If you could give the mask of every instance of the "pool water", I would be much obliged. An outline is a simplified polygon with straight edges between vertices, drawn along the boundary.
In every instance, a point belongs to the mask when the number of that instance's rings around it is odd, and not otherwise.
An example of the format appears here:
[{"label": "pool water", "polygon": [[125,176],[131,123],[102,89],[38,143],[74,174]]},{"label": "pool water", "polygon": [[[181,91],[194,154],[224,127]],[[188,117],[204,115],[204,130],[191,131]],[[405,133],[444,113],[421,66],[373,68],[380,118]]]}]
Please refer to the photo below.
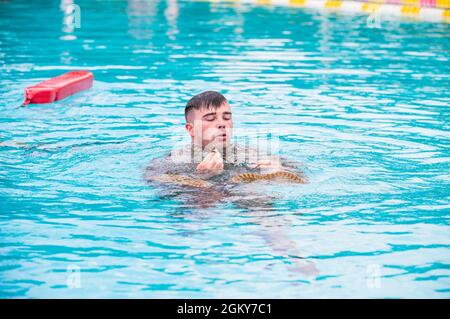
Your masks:
[{"label": "pool water", "polygon": [[[248,297],[287,298],[450,298],[450,290],[450,107],[450,25],[382,19],[379,28],[368,27],[367,16],[325,12],[287,7],[191,1],[77,1],[82,15],[80,29],[73,26],[63,12],[65,1],[0,1],[0,298],[18,298],[206,298]],[[279,143],[279,154],[302,163],[311,183],[304,185],[283,184],[243,187],[240,195],[248,205],[237,205],[228,197],[202,205],[187,193],[167,194],[165,188],[146,183],[142,175],[149,162],[170,152],[174,144],[189,142],[184,127],[184,105],[191,96],[206,90],[219,90],[229,99],[237,131],[253,132],[246,137],[255,138],[259,132],[272,132]],[[76,68],[94,72],[94,88],[56,103],[19,108],[26,87]],[[213,196],[205,190],[204,198]],[[265,196],[270,203],[259,200]]]}]

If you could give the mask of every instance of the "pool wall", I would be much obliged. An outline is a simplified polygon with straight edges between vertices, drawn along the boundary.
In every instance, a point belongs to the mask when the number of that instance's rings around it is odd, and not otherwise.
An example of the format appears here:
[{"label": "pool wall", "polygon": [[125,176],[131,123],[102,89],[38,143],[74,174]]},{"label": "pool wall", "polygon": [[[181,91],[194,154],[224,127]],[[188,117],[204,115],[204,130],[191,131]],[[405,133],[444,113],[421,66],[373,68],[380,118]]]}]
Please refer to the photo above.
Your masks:
[{"label": "pool wall", "polygon": [[280,5],[301,7],[327,10],[332,11],[339,11],[368,14],[374,18],[383,16],[398,17],[406,17],[421,21],[444,23],[450,23],[450,0],[378,0],[362,1],[340,0],[209,0],[213,2],[233,2],[252,3],[266,5]]}]

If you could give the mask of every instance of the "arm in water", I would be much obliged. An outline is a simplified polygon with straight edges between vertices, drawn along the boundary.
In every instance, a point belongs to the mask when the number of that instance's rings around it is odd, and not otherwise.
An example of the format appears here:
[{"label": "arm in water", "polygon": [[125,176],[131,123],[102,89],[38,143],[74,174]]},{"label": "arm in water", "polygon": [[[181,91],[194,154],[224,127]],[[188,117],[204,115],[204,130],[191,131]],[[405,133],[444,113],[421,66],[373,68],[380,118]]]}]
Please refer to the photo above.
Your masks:
[{"label": "arm in water", "polygon": [[[205,188],[210,187],[213,185],[205,180],[217,175],[221,173],[223,169],[223,161],[222,157],[218,151],[215,149],[207,155],[203,161],[199,163],[196,167],[195,177],[188,176],[184,172],[188,166],[174,163],[170,163],[170,157],[165,158],[165,165],[157,160],[154,160],[147,168],[145,178],[152,181],[175,184],[184,186],[188,186],[200,188]],[[171,164],[169,168],[168,164]]]},{"label": "arm in water", "polygon": [[283,177],[284,179],[296,182],[307,183],[309,182],[308,178],[300,168],[301,164],[292,160],[280,156],[272,155],[268,155],[264,156],[260,156],[255,160],[249,163],[248,168],[251,169],[258,169],[261,175],[259,179],[271,179],[271,177]]}]

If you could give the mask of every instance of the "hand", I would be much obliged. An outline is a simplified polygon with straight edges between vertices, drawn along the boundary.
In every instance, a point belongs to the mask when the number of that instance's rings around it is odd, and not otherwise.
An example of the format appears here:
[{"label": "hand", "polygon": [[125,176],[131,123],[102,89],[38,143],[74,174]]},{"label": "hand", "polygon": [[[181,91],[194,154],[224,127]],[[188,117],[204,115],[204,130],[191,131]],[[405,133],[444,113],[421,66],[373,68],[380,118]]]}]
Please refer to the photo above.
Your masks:
[{"label": "hand", "polygon": [[258,168],[262,170],[262,171],[266,173],[279,171],[283,169],[283,167],[280,161],[278,160],[272,160],[268,159],[270,160],[262,160],[258,161],[254,164],[249,165],[249,168],[254,168],[252,169]]},{"label": "hand", "polygon": [[223,170],[224,165],[222,156],[220,152],[216,149],[213,149],[197,167],[197,170],[203,171],[204,170],[220,171]]}]

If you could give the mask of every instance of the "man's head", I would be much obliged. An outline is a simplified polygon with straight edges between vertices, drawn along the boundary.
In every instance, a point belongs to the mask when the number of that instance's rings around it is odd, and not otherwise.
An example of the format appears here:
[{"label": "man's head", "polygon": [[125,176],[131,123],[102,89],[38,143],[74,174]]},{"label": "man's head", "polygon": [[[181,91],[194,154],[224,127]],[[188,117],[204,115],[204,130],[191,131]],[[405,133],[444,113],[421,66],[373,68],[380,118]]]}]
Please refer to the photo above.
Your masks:
[{"label": "man's head", "polygon": [[219,149],[224,149],[230,143],[232,132],[233,123],[231,113],[231,108],[226,99],[222,94],[214,91],[207,91],[194,96],[190,99],[185,108],[186,128],[192,139],[193,143],[205,147],[215,147]]}]

